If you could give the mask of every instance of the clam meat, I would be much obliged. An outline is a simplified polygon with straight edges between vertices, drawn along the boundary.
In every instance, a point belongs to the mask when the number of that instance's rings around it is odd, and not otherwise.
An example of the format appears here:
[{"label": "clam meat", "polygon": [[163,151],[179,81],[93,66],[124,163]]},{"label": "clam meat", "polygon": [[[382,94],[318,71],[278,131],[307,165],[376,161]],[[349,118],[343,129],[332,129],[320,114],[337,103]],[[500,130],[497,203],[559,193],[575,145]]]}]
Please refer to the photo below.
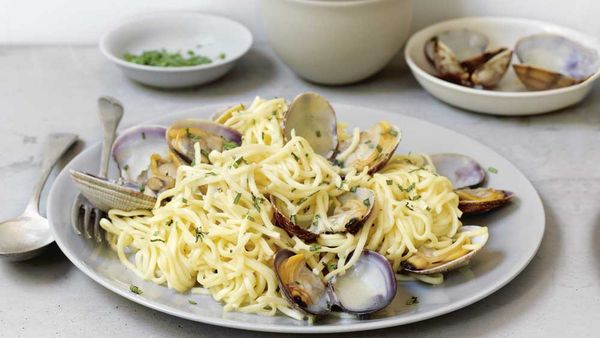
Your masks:
[{"label": "clam meat", "polygon": [[315,242],[320,233],[333,233],[348,232],[354,234],[358,232],[373,210],[375,199],[374,193],[370,189],[358,188],[354,191],[350,191],[338,196],[336,201],[330,209],[326,217],[322,217],[315,215],[309,218],[292,216],[292,212],[288,206],[274,196],[271,196],[271,201],[274,211],[274,217],[276,225],[284,229],[291,236],[296,236],[306,242]]},{"label": "clam meat", "polygon": [[502,47],[491,50],[487,50],[489,42],[487,37],[481,33],[466,29],[443,32],[431,38],[425,45],[425,54],[427,59],[436,69],[440,78],[451,82],[470,87],[477,86],[488,88],[496,86],[506,73],[512,59],[512,51]]},{"label": "clam meat", "polygon": [[555,34],[543,33],[525,37],[516,42],[515,53],[521,63],[513,65],[514,70],[521,82],[530,90],[546,90],[570,86],[584,81],[598,71],[600,66],[600,58],[597,52],[565,37]]},{"label": "clam meat", "polygon": [[242,135],[236,130],[211,121],[198,119],[187,119],[174,122],[168,129],[166,133],[167,146],[185,162],[189,165],[194,160],[195,154],[194,144],[199,143],[201,151],[201,159],[203,163],[209,163],[208,156],[212,150],[222,151],[232,149],[241,145]]}]

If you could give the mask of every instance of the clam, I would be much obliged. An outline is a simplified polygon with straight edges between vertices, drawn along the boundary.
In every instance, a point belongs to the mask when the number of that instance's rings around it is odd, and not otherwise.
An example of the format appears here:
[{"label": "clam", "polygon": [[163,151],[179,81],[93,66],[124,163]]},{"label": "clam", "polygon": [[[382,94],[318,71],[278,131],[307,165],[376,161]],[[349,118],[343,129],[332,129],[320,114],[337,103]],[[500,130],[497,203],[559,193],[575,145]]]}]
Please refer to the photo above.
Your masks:
[{"label": "clam", "polygon": [[504,205],[513,197],[513,193],[509,191],[493,189],[494,188],[478,188],[474,189],[464,188],[455,191],[459,197],[459,209],[465,214],[475,214],[484,213],[500,207]]},{"label": "clam", "polygon": [[335,153],[338,146],[337,125],[335,112],[329,102],[323,97],[316,93],[309,92],[298,95],[291,103],[288,110],[285,115],[283,131],[285,139],[289,141],[292,137],[292,131],[296,135],[306,139],[316,153],[330,159]]},{"label": "clam", "polygon": [[194,144],[199,143],[201,150],[202,162],[208,163],[208,154],[213,150],[221,151],[231,149],[241,145],[242,135],[236,130],[211,121],[198,119],[188,119],[177,121],[170,126],[166,133],[167,146],[185,162],[189,164],[194,160],[195,153]]},{"label": "clam", "polygon": [[308,268],[303,254],[297,254],[289,250],[280,250],[275,254],[274,265],[282,293],[287,300],[296,308],[307,313],[318,315],[323,315],[335,310],[340,310],[347,313],[362,316],[381,310],[391,303],[396,293],[397,285],[392,267],[385,257],[372,251],[363,251],[357,262],[342,275],[335,276],[326,284]]},{"label": "clam", "polygon": [[273,196],[271,196],[271,201],[274,211],[274,217],[277,225],[285,230],[291,236],[297,236],[305,242],[315,242],[320,233],[332,233],[349,232],[353,234],[357,233],[372,212],[375,200],[374,193],[370,189],[358,188],[353,191],[347,192],[341,195],[337,199],[337,203],[327,216],[326,220],[316,215],[312,218],[304,221],[290,215],[290,211],[283,203]]},{"label": "clam", "polygon": [[486,51],[489,42],[486,36],[480,33],[466,29],[443,32],[431,38],[425,45],[425,54],[427,59],[436,69],[440,77],[445,80],[466,86],[481,86],[485,88],[494,87],[502,78],[506,72],[512,58],[512,52],[506,48],[502,48]]},{"label": "clam", "polygon": [[161,192],[174,186],[177,169],[181,163],[176,157],[172,155],[165,141],[165,136],[167,128],[163,126],[140,126],[131,128],[120,133],[114,144],[112,151],[113,158],[118,166],[120,172],[120,176],[123,181],[136,184],[140,187],[144,187],[145,194],[152,194],[156,195]]},{"label": "clam", "polygon": [[[403,270],[409,272],[417,274],[427,275],[439,273],[444,273],[459,268],[468,264],[473,256],[479,252],[486,243],[488,238],[487,234],[481,234],[472,237],[471,244],[480,244],[479,248],[470,251],[460,248],[444,259],[441,262],[427,251],[419,251],[408,259],[403,265]],[[460,228],[459,233],[463,232],[480,231],[482,227],[473,225],[467,225]]]},{"label": "clam", "polygon": [[559,88],[573,85],[584,81],[598,71],[600,63],[600,59],[597,52],[567,38],[554,34],[542,33],[523,38],[518,41],[515,48],[515,52],[521,64],[513,64],[515,72],[522,83],[530,90],[543,90]]},{"label": "clam", "polygon": [[486,174],[484,170],[479,163],[472,158],[466,155],[451,153],[430,154],[430,158],[436,170],[439,174],[448,178],[455,189],[459,189],[476,186],[480,184],[485,180]]},{"label": "clam", "polygon": [[88,199],[94,206],[107,213],[110,209],[118,209],[126,211],[139,210],[148,210],[153,208],[156,202],[156,198],[143,193],[142,188],[138,185],[129,183],[121,184],[87,173],[75,170],[70,170],[71,177],[79,189],[82,195]]},{"label": "clam", "polygon": [[[335,162],[345,168],[355,168],[358,172],[362,171],[365,167],[369,167],[369,173],[371,174],[382,168],[388,161],[394,153],[401,139],[401,134],[399,128],[385,121],[380,121],[369,129],[360,133],[359,143],[354,151],[343,158],[338,157]],[[344,150],[350,146],[351,139],[340,146],[340,155],[344,154]]]}]

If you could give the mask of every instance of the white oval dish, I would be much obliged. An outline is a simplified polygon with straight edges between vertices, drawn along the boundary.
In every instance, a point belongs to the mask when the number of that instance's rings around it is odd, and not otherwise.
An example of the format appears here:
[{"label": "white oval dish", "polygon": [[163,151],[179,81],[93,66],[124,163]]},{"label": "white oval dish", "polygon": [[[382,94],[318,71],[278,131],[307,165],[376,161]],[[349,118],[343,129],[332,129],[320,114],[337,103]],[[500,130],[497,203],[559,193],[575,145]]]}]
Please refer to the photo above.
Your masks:
[{"label": "white oval dish", "polygon": [[[386,308],[364,319],[328,317],[311,325],[304,321],[298,321],[282,315],[271,317],[233,312],[223,312],[223,306],[207,295],[181,294],[162,286],[143,281],[134,273],[121,264],[115,252],[75,234],[70,224],[71,206],[78,192],[69,176],[69,169],[92,171],[98,166],[101,144],[96,144],[81,153],[67,165],[57,178],[49,194],[47,212],[56,243],[70,260],[85,274],[108,289],[128,299],[153,309],[179,317],[214,325],[259,331],[297,333],[317,333],[348,332],[377,329],[406,324],[438,316],[462,308],[487,296],[504,286],[523,270],[536,253],[543,236],[545,225],[545,216],[542,203],[533,186],[516,167],[493,150],[470,138],[428,122],[394,113],[349,105],[333,104],[339,119],[354,127],[369,128],[374,121],[385,120],[403,127],[403,140],[397,152],[421,151],[428,153],[463,153],[476,159],[485,167],[492,166],[497,168],[497,174],[489,174],[487,185],[513,191],[516,196],[511,204],[490,214],[468,219],[471,224],[488,225],[490,236],[485,247],[473,258],[469,267],[448,274],[444,283],[434,287],[418,282],[400,282],[395,300]],[[166,116],[144,123],[166,125],[178,119],[193,117],[208,117],[225,105],[203,107]],[[142,295],[133,294],[129,289],[132,283],[144,291]],[[419,305],[406,305],[406,300],[412,296],[418,297]],[[198,305],[188,303],[188,299],[193,299]],[[117,171],[113,163],[113,178]]]},{"label": "white oval dish", "polygon": [[[180,88],[204,84],[215,80],[223,76],[232,69],[238,59],[247,53],[252,44],[252,36],[249,30],[241,24],[230,19],[214,15],[199,13],[167,13],[156,15],[145,16],[127,22],[106,33],[102,38],[99,45],[101,51],[108,59],[114,63],[131,79],[150,86],[165,88]],[[197,54],[208,56],[213,60],[210,64],[182,67],[161,67],[141,65],[125,61],[123,57],[125,53],[138,54],[147,50],[164,49],[185,54],[189,50],[193,50]],[[219,58],[222,52],[225,58]]]},{"label": "white oval dish", "polygon": [[414,34],[409,40],[405,49],[405,58],[413,74],[419,83],[430,93],[437,98],[454,106],[481,113],[504,115],[529,115],[545,113],[568,107],[581,101],[590,91],[595,80],[600,76],[599,71],[582,83],[564,88],[542,91],[527,91],[517,78],[511,66],[496,89],[492,90],[475,89],[458,85],[441,79],[435,76],[436,72],[426,59],[423,51],[425,42],[432,37],[447,30],[468,28],[485,34],[490,40],[490,48],[503,46],[513,49],[518,39],[533,34],[544,32],[558,34],[578,42],[600,53],[600,45],[596,39],[571,29],[552,24],[534,20],[517,18],[495,17],[470,17],[446,21],[432,25]]}]

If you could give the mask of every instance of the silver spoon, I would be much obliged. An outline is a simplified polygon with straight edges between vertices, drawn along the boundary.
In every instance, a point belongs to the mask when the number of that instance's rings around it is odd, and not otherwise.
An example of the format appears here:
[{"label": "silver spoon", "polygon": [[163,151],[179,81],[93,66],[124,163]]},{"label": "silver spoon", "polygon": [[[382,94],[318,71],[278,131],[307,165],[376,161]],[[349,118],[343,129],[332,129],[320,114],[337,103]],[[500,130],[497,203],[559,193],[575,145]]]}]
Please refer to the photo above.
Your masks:
[{"label": "silver spoon", "polygon": [[48,221],[39,214],[39,202],[42,190],[47,179],[54,165],[63,155],[77,140],[77,135],[73,134],[51,134],[46,145],[45,156],[42,165],[42,171],[38,182],[23,214],[17,218],[0,223],[0,257],[13,261],[20,261],[29,259],[39,255],[46,246],[53,242]]}]

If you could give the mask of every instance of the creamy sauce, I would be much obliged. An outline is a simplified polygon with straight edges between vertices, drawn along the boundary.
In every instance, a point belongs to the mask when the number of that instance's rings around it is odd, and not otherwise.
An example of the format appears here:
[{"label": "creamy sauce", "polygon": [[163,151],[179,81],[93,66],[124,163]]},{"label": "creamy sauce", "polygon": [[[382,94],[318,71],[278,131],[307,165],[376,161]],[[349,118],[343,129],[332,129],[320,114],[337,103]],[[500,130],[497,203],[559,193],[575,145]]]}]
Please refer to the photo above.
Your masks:
[{"label": "creamy sauce", "polygon": [[388,286],[386,284],[385,272],[380,268],[379,264],[369,264],[365,261],[359,260],[347,273],[337,279],[334,286],[336,295],[343,307],[349,310],[358,311],[375,307],[378,303],[383,301]]}]

